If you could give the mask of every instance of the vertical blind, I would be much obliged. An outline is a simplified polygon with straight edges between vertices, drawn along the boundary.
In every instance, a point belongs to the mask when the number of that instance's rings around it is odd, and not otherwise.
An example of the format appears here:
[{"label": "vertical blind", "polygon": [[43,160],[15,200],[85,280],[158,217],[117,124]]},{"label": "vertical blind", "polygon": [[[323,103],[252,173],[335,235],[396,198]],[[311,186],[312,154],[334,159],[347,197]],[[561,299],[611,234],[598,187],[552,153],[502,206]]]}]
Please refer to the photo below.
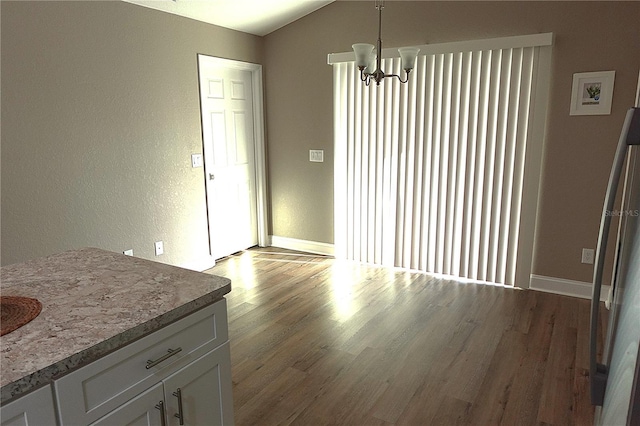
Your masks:
[{"label": "vertical blind", "polygon": [[[359,72],[353,62],[334,63],[335,165],[335,256],[358,261],[411,269],[509,285],[513,285],[515,280],[527,138],[532,105],[538,47],[528,46],[420,55],[408,84],[401,84],[394,78],[387,78],[379,85],[366,86],[359,79]],[[400,58],[383,59],[382,68],[386,73],[401,74]]]}]

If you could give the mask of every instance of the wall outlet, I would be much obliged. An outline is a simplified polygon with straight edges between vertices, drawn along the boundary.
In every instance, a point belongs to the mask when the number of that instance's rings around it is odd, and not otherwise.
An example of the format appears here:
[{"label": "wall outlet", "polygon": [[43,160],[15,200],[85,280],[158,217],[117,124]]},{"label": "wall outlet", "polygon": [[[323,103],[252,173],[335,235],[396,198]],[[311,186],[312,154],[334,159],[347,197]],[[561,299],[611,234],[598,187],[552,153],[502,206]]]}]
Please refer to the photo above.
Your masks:
[{"label": "wall outlet", "polygon": [[159,241],[155,242],[155,255],[158,256],[163,254],[164,252],[163,243],[162,241]]},{"label": "wall outlet", "polygon": [[133,250],[134,249],[130,249],[123,251],[123,254],[128,256],[132,256],[134,255]]},{"label": "wall outlet", "polygon": [[582,255],[581,262],[585,264],[594,264],[595,254],[595,253],[594,249],[583,248],[582,251]]},{"label": "wall outlet", "polygon": [[309,161],[312,162],[323,162],[323,150],[310,150],[309,153]]}]

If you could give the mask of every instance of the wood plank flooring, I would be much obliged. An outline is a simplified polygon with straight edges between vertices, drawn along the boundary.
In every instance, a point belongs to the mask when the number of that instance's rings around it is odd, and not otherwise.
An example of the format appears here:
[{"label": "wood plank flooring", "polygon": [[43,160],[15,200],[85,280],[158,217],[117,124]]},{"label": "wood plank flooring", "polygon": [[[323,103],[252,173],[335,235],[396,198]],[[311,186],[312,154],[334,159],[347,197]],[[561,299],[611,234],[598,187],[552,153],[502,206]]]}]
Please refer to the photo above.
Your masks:
[{"label": "wood plank flooring", "polygon": [[233,291],[227,295],[231,349],[235,418],[237,425],[458,425],[591,425],[594,411],[589,402],[588,373],[588,343],[589,301],[525,290],[441,280],[428,275],[338,261],[328,257],[309,255],[276,248],[255,248],[220,261],[209,273],[230,277]]}]

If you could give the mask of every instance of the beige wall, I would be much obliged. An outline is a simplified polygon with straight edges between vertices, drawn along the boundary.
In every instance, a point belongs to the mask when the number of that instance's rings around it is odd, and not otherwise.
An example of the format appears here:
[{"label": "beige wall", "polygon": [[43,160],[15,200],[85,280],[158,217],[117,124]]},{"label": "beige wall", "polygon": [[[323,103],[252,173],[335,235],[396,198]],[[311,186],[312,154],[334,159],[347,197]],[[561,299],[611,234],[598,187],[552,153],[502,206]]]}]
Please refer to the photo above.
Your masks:
[{"label": "beige wall", "polygon": [[[625,111],[633,104],[640,65],[640,2],[461,2],[389,1],[383,13],[383,38],[385,47],[393,47],[548,32],[555,33],[547,139],[544,154],[540,205],[533,273],[547,276],[584,281],[591,281],[592,266],[580,264],[581,249],[595,247],[606,182]],[[377,14],[371,1],[338,1],[265,37],[265,49],[268,144],[274,235],[329,243],[333,242],[333,198],[332,69],[325,61],[328,53],[349,51],[353,42],[375,42],[377,29]],[[573,72],[616,70],[616,75],[612,114],[607,116],[568,116]],[[325,164],[308,163],[308,149],[325,149]]]},{"label": "beige wall", "polygon": [[[119,1],[97,2],[17,2],[1,1],[2,106],[1,187],[1,262],[7,264],[82,246],[94,246],[115,251],[133,248],[136,255],[178,265],[194,265],[207,260],[208,247],[203,168],[191,169],[190,154],[202,152],[196,54],[200,53],[258,63],[262,62],[263,40],[258,37],[205,24]],[[154,258],[153,242],[164,240],[165,255]]]},{"label": "beige wall", "polygon": [[[6,264],[77,247],[95,246],[117,251],[134,248],[136,255],[179,265],[193,265],[205,259],[208,254],[202,169],[190,169],[190,154],[202,151],[196,73],[196,53],[200,53],[265,64],[267,144],[273,235],[329,243],[333,241],[333,179],[332,70],[326,63],[327,53],[349,51],[351,43],[376,39],[376,12],[371,1],[336,2],[269,35],[264,39],[121,2],[1,2],[2,99],[1,190],[1,263]],[[625,109],[632,104],[640,63],[640,2],[449,2],[389,1],[384,13],[383,38],[387,47],[546,32],[555,32],[552,85],[534,273],[589,282],[592,266],[579,264],[581,247],[594,247],[606,180]],[[572,74],[579,71],[616,70],[615,94],[611,116],[570,117],[568,113]],[[325,163],[309,163],[308,149],[325,149]],[[166,254],[160,258],[153,257],[153,241],[164,240]]]}]

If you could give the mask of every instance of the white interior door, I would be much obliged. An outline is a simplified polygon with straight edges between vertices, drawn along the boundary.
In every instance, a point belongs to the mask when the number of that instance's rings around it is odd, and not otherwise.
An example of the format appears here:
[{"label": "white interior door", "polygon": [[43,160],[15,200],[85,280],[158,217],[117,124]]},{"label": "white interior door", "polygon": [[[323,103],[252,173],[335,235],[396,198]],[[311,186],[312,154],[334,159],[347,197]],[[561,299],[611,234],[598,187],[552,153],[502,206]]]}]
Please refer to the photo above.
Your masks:
[{"label": "white interior door", "polygon": [[199,55],[200,86],[207,201],[211,254],[215,260],[258,244],[254,119],[253,114],[253,98],[252,75],[250,71],[220,66],[215,58]]}]

